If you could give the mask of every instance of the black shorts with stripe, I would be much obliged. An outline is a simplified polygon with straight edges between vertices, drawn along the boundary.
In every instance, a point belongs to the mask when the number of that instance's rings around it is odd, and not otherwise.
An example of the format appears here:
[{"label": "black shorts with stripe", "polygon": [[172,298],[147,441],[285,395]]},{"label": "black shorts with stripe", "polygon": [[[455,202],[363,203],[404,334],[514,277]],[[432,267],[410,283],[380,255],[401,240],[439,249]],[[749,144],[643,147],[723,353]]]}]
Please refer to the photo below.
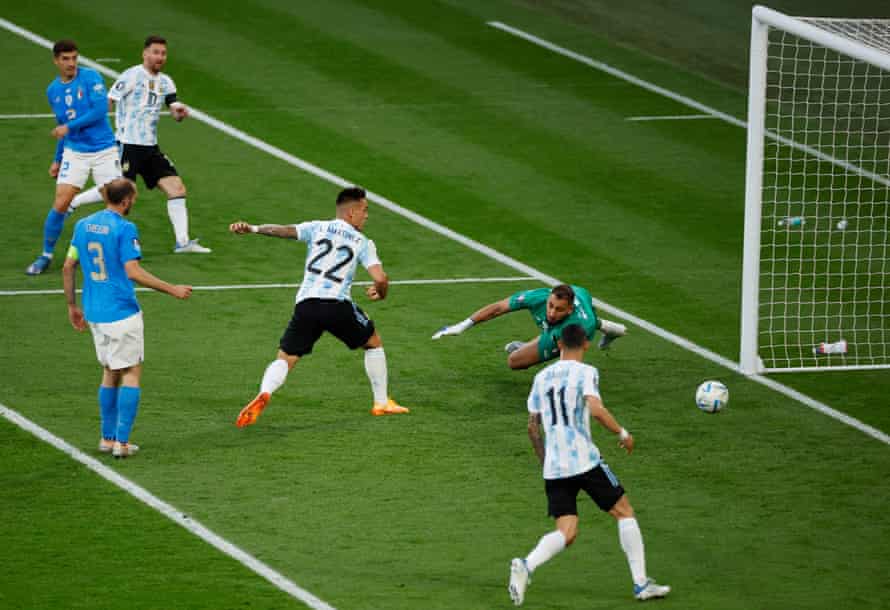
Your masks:
[{"label": "black shorts with stripe", "polygon": [[293,315],[280,341],[280,349],[287,354],[301,357],[310,353],[314,345],[325,331],[329,332],[351,349],[356,349],[365,345],[375,332],[374,324],[359,307],[349,300],[321,299],[304,299],[295,305]]},{"label": "black shorts with stripe", "polygon": [[162,153],[157,145],[147,145],[121,144],[121,167],[124,176],[135,181],[137,175],[141,175],[147,188],[154,189],[159,180],[165,177],[179,175],[169,157]]},{"label": "black shorts with stripe", "polygon": [[577,515],[577,495],[582,489],[595,502],[602,511],[607,512],[613,507],[624,494],[625,490],[605,462],[601,462],[598,466],[586,472],[571,477],[556,479],[545,479],[545,488],[548,500],[548,514],[555,518],[567,515]]}]

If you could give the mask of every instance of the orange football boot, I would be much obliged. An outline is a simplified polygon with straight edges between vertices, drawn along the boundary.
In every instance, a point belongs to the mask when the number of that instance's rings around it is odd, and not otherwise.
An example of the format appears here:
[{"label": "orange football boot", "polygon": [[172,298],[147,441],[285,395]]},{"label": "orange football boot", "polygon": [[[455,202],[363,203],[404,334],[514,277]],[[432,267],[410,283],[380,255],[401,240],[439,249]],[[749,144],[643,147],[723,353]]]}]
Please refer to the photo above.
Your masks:
[{"label": "orange football boot", "polygon": [[236,426],[242,428],[254,423],[267,405],[270,399],[270,393],[264,392],[259,394],[241,410],[236,421]]},{"label": "orange football boot", "polygon": [[391,398],[389,398],[386,404],[374,403],[371,411],[371,415],[378,416],[400,414],[405,414],[411,411],[407,408],[399,405]]}]

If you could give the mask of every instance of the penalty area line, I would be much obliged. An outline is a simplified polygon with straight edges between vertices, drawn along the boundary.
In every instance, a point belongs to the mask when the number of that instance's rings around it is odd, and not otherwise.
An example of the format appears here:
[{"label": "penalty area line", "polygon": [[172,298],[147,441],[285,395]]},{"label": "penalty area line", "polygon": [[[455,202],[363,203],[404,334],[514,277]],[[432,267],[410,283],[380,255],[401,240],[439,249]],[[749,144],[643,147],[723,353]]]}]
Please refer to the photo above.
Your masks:
[{"label": "penalty area line", "polygon": [[0,415],[12,423],[66,454],[104,479],[118,487],[188,531],[264,578],[281,590],[315,610],[336,610],[335,608],[297,585],[280,573],[234,544],[220,536],[199,522],[97,460],[89,456],[59,437],[7,406],[0,404]]},{"label": "penalty area line", "polygon": [[[529,281],[537,281],[537,278],[529,276],[518,276],[514,277],[453,278],[435,279],[419,279],[397,280],[390,281],[389,285],[441,285],[487,283],[503,283]],[[193,291],[217,291],[240,290],[297,288],[301,285],[297,283],[267,283],[263,284],[244,284],[222,285],[193,286]],[[64,289],[37,289],[35,290],[6,290],[0,291],[0,296],[64,295]],[[370,281],[356,281],[352,285],[361,286],[369,286],[374,283]],[[151,288],[137,287],[136,292],[155,292]],[[78,293],[83,292],[79,288]]]}]

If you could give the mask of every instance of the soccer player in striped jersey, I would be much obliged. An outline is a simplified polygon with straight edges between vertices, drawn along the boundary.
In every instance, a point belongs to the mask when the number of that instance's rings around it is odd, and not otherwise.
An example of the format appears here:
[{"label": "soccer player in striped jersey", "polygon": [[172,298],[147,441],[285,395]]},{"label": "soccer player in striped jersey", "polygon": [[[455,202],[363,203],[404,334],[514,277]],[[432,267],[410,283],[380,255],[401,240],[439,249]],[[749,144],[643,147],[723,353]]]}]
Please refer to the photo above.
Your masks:
[{"label": "soccer player in striped jersey", "polygon": [[272,394],[284,383],[289,372],[302,357],[310,354],[315,343],[326,330],[351,349],[363,348],[365,368],[373,394],[372,414],[376,416],[409,413],[408,409],[399,405],[388,395],[387,364],[382,342],[373,322],[351,299],[351,288],[358,263],[366,268],[374,283],[365,291],[370,300],[382,300],[387,296],[388,280],[376,251],[376,245],[362,231],[369,214],[365,190],[353,186],[342,190],[336,198],[336,218],[328,221],[313,221],[292,225],[263,224],[258,226],[239,221],[230,225],[230,231],[236,234],[254,233],[269,236],[302,241],[308,245],[302,282],[297,293],[293,316],[280,341],[277,357],[265,370],[258,395],[242,409],[236,421],[238,428],[253,424],[267,405]]},{"label": "soccer player in striped jersey", "polygon": [[[140,449],[129,440],[141,397],[140,381],[144,356],[144,336],[142,312],[136,299],[133,282],[166,293],[178,299],[188,299],[192,290],[191,286],[170,284],[159,279],[140,266],[141,250],[136,226],[126,219],[138,195],[134,183],[125,177],[108,182],[106,189],[107,208],[77,222],[63,270],[64,291],[67,299],[69,320],[76,330],[83,331],[89,327],[93,335],[97,357],[103,368],[102,381],[98,392],[101,426],[100,452],[112,453],[115,458],[126,458]],[[76,305],[75,277],[78,264],[83,268],[83,310]]]},{"label": "soccer player in striped jersey", "polygon": [[49,175],[57,180],[53,204],[44,223],[43,251],[24,273],[30,275],[39,275],[47,270],[53,258],[55,245],[62,231],[65,219],[74,198],[83,187],[91,174],[98,187],[122,175],[114,139],[107,117],[108,106],[103,78],[96,71],[78,65],[78,48],[73,40],[60,40],[53,45],[54,62],[59,72],[45,92],[58,124],[50,134],[58,140],[54,159],[49,169]]},{"label": "soccer player in striped jersey", "polygon": [[592,339],[597,330],[601,331],[600,349],[607,349],[612,341],[626,334],[626,329],[624,325],[599,318],[589,292],[580,286],[562,284],[549,289],[543,288],[520,291],[507,298],[485,306],[463,321],[450,326],[445,326],[433,335],[432,339],[436,340],[444,336],[459,335],[471,327],[508,313],[524,309],[528,310],[536,324],[542,331],[538,337],[527,342],[515,341],[509,343],[504,347],[508,354],[508,364],[512,370],[525,369],[557,357],[559,353],[557,343],[563,329],[570,324],[579,324],[584,328],[588,339]]},{"label": "soccer player in striped jersey", "polygon": [[[634,596],[640,600],[667,596],[671,587],[657,584],[647,576],[643,540],[634,512],[622,486],[601,457],[599,450],[592,440],[590,424],[591,415],[603,427],[618,436],[620,445],[630,454],[634,447],[634,438],[615,419],[603,404],[599,393],[597,369],[582,362],[589,345],[587,334],[582,325],[570,324],[563,329],[559,341],[561,352],[560,360],[536,374],[528,400],[528,434],[535,452],[543,467],[549,515],[556,519],[556,530],[540,538],[536,547],[524,558],[513,558],[508,590],[515,605],[522,605],[532,572],[574,542],[578,529],[577,494],[583,489],[602,511],[609,512],[617,521],[620,544],[627,558],[632,576]],[[541,428],[545,431],[546,442],[541,439]]]},{"label": "soccer player in striped jersey", "polygon": [[[144,43],[142,64],[132,66],[121,74],[108,93],[108,100],[115,107],[116,137],[121,146],[120,157],[124,175],[132,180],[141,175],[148,189],[160,188],[168,198],[167,210],[175,235],[174,253],[208,253],[212,251],[189,237],[189,221],[186,203],[186,188],[174,165],[158,146],[157,130],[162,104],[168,106],[175,121],[181,121],[189,115],[186,105],[178,101],[176,86],[171,77],[161,71],[167,60],[167,41],[159,36],[149,36]],[[95,187],[74,198],[73,207],[101,201],[101,195]]]}]

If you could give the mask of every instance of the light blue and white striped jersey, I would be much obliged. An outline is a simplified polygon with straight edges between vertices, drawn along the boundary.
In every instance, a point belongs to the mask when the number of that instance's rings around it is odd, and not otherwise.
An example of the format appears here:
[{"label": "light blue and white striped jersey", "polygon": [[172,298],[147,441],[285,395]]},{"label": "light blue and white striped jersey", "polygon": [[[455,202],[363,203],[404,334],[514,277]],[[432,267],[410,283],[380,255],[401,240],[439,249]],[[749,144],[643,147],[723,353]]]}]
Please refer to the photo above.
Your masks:
[{"label": "light blue and white striped jersey", "polygon": [[306,222],[295,225],[298,235],[297,239],[308,244],[303,280],[296,296],[296,302],[311,298],[345,300],[351,300],[351,288],[358,262],[366,268],[382,264],[379,260],[374,242],[357,229],[343,220],[336,220]]},{"label": "light blue and white striped jersey", "polygon": [[111,88],[108,97],[116,103],[115,117],[116,121],[116,139],[123,144],[148,145],[157,145],[157,126],[162,106],[167,96],[176,93],[175,83],[169,76],[163,73],[152,75],[141,64],[132,67],[123,72]]},{"label": "light blue and white striped jersey", "polygon": [[528,412],[540,415],[546,436],[543,475],[545,479],[568,478],[588,471],[600,464],[600,452],[591,437],[590,412],[585,403],[585,395],[599,398],[598,371],[592,366],[572,360],[560,360],[542,370],[536,375],[528,400]]}]

